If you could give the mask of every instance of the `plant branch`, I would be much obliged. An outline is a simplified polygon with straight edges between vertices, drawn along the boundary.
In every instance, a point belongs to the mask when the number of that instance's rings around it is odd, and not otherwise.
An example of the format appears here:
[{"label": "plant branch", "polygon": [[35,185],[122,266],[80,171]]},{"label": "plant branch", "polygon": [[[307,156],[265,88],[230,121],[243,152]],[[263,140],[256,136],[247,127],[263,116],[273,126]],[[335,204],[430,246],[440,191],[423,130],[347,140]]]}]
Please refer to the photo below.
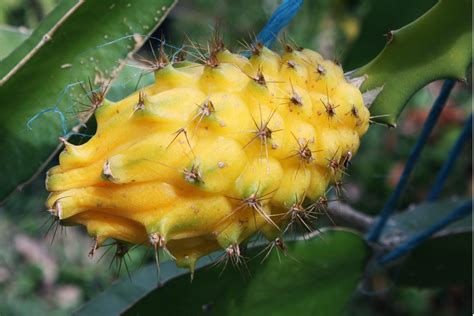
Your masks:
[{"label": "plant branch", "polygon": [[342,203],[338,201],[334,201],[329,203],[328,211],[330,216],[334,219],[336,223],[352,228],[362,232],[366,232],[370,227],[374,221],[372,217],[354,209],[350,206],[346,204]]}]

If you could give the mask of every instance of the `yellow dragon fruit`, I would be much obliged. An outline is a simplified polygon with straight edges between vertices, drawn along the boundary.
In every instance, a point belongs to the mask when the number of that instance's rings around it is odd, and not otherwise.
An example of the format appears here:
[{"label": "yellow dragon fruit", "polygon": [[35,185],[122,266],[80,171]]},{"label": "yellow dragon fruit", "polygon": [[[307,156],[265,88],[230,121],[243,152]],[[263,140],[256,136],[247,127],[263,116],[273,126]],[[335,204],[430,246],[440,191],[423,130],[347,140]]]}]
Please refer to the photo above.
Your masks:
[{"label": "yellow dragon fruit", "polygon": [[223,248],[228,256],[239,256],[241,244],[259,231],[270,241],[281,241],[280,237],[294,221],[310,218],[319,205],[323,206],[327,187],[332,184],[338,189],[345,168],[358,149],[360,138],[368,128],[369,114],[359,89],[345,80],[341,67],[311,50],[287,46],[282,56],[260,44],[253,45],[250,58],[227,51],[220,41],[215,41],[201,63],[182,60],[170,62],[163,51],[154,63],[155,83],[114,104],[95,95],[97,132],[87,143],[77,146],[64,141],[65,148],[60,157],[60,164],[49,170],[45,184],[51,193],[46,206],[63,224],[83,224],[99,247],[108,239],[165,249],[176,261],[177,265],[193,269],[198,258]]}]

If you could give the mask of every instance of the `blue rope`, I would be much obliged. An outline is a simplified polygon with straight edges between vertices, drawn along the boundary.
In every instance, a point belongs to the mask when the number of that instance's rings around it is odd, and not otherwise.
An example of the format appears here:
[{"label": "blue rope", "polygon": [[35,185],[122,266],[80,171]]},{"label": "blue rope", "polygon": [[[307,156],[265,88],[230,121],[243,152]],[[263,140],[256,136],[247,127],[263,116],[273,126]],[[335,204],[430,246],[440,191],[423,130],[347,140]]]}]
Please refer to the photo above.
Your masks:
[{"label": "blue rope", "polygon": [[406,241],[402,243],[396,248],[389,253],[378,260],[379,264],[383,265],[400,257],[404,255],[416,247],[435,233],[439,231],[448,225],[454,222],[459,220],[468,215],[472,212],[472,200],[464,203],[449,214],[445,217],[422,232],[415,235]]},{"label": "blue rope", "polygon": [[417,141],[410,154],[402,174],[396,187],[382,210],[380,215],[372,227],[367,236],[367,240],[371,242],[377,242],[384,227],[390,216],[393,212],[402,193],[407,184],[410,175],[414,168],[432,130],[435,125],[444,106],[455,83],[455,80],[446,80],[444,83],[440,93],[438,97],[434,103]]},{"label": "blue rope", "polygon": [[268,47],[272,45],[281,30],[287,26],[298,11],[303,3],[303,0],[284,0],[282,3],[274,12],[267,23],[259,34],[257,35],[256,40],[261,43]]},{"label": "blue rope", "polygon": [[436,179],[434,184],[426,200],[431,202],[437,199],[440,193],[444,186],[446,180],[450,173],[454,164],[462,149],[465,142],[471,137],[472,129],[472,113],[466,121],[462,131],[460,135],[451,149],[449,153],[448,158],[439,172]]},{"label": "blue rope", "polygon": [[54,108],[49,108],[41,110],[40,112],[36,114],[28,120],[26,124],[29,131],[33,130],[31,124],[35,121],[40,117],[47,113],[53,112],[54,113],[58,114],[61,123],[62,133],[63,136],[67,134],[68,127],[67,126],[67,120],[63,112],[56,106],[52,107]]}]

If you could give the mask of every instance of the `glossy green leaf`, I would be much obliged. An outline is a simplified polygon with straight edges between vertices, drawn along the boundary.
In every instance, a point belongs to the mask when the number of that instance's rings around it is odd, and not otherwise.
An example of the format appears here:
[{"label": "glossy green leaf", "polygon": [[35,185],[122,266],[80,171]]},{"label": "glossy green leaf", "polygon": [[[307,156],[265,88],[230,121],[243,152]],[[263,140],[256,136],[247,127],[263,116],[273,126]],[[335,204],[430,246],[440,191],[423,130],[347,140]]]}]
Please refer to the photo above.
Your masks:
[{"label": "glossy green leaf", "polygon": [[0,28],[0,66],[3,62],[3,59],[7,56],[25,40],[30,34],[29,30],[2,25]]},{"label": "glossy green leaf", "polygon": [[380,54],[366,65],[356,70],[352,75],[354,77],[366,75],[367,79],[361,87],[364,92],[379,87],[384,87],[370,108],[372,115],[379,116],[376,121],[393,126],[408,100],[414,93],[427,84],[437,79],[448,78],[464,79],[467,68],[471,61],[472,48],[471,43],[472,35],[471,22],[471,14],[472,2],[468,0],[459,0],[453,1],[441,0],[430,10],[415,21],[397,30],[390,32],[387,39],[387,44]]},{"label": "glossy green leaf", "polygon": [[[392,269],[391,274],[394,280],[398,284],[410,286],[441,286],[471,283],[471,266],[472,214],[449,225],[413,250],[408,256]],[[387,245],[394,245],[413,235],[422,231],[446,216],[466,200],[452,200],[422,204],[395,215],[390,219],[381,237],[381,241]]]},{"label": "glossy green leaf", "polygon": [[[189,275],[183,275],[167,282],[161,287],[151,292],[124,313],[126,315],[146,315],[158,312],[164,315],[320,315],[328,316],[340,315],[349,301],[361,277],[370,252],[368,247],[360,235],[353,232],[341,230],[327,230],[322,237],[318,236],[306,241],[288,242],[288,257],[279,256],[275,249],[265,262],[261,263],[262,256],[248,262],[248,268],[241,266],[240,273],[229,267],[222,274],[219,268],[204,268],[197,271],[194,280],[190,284]],[[261,252],[263,248],[257,248],[244,255],[252,257]]]},{"label": "glossy green leaf", "polygon": [[[83,121],[88,117],[79,118],[84,108],[79,101],[85,102],[85,93],[80,87],[79,82],[96,82],[109,79],[115,76],[120,69],[120,62],[130,53],[139,48],[144,38],[156,28],[175,3],[175,0],[139,0],[126,2],[114,0],[88,1],[77,1],[65,0],[51,13],[39,27],[37,31],[6,59],[0,70],[2,77],[0,88],[1,109],[0,114],[0,155],[2,162],[0,169],[0,200],[4,197],[22,182],[26,181],[41,167],[58,145],[58,137],[64,135],[66,131]],[[44,114],[31,121],[34,116],[47,110]],[[61,119],[60,111],[65,118]]]}]

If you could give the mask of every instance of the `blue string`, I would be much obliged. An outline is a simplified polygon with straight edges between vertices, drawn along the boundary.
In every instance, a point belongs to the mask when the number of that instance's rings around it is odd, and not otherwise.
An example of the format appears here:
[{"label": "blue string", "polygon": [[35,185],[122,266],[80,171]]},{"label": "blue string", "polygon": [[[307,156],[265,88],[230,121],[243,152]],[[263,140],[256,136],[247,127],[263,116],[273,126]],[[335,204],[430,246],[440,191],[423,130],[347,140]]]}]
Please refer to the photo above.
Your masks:
[{"label": "blue string", "polygon": [[415,235],[406,241],[402,243],[396,248],[389,253],[378,260],[379,264],[383,265],[400,257],[404,255],[416,247],[435,233],[439,231],[448,225],[454,222],[459,220],[468,215],[472,212],[472,200],[464,203],[449,214],[445,217],[422,232]]},{"label": "blue string", "polygon": [[455,83],[455,80],[446,80],[444,83],[440,93],[438,97],[434,103],[417,141],[410,154],[402,174],[396,187],[382,210],[380,215],[372,227],[367,236],[367,240],[371,242],[377,242],[386,223],[387,223],[388,219],[393,212],[402,193],[407,184],[410,175],[414,168],[432,130],[435,125],[444,106]]},{"label": "blue string", "polygon": [[68,121],[63,111],[60,110],[59,106],[63,99],[72,88],[77,85],[81,85],[81,82],[73,82],[75,83],[68,84],[63,90],[56,101],[53,107],[45,109],[37,113],[28,120],[26,124],[28,130],[32,131],[32,123],[39,119],[42,116],[47,113],[52,112],[58,114],[60,120],[62,131],[62,136],[66,136],[68,133]]},{"label": "blue string", "polygon": [[444,186],[445,182],[451,171],[454,164],[462,149],[465,142],[471,137],[472,129],[472,113],[466,121],[462,131],[460,135],[451,149],[449,153],[448,158],[439,172],[430,192],[426,200],[431,202],[437,199],[440,193]]},{"label": "blue string", "polygon": [[259,34],[257,35],[256,40],[261,43],[268,47],[272,45],[281,30],[287,26],[303,4],[303,0],[284,0],[282,3],[274,12],[267,23]]}]

